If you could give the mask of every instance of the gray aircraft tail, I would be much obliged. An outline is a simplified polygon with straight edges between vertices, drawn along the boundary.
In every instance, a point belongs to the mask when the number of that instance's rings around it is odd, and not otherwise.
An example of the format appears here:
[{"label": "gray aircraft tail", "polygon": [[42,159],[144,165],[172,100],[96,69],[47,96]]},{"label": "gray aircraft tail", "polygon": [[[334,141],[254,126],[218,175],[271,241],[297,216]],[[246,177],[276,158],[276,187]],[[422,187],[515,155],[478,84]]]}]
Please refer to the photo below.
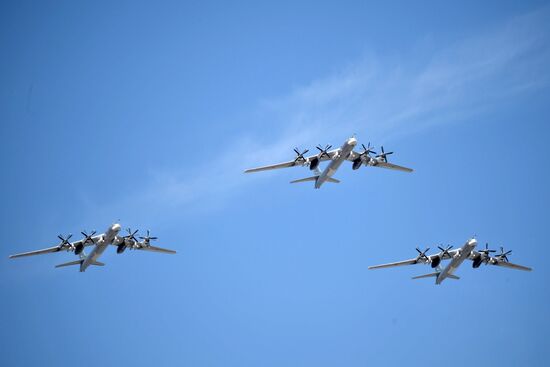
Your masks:
[{"label": "gray aircraft tail", "polygon": [[[303,182],[314,181],[316,182],[319,176],[315,175],[317,176],[313,176],[305,178],[292,181],[289,183],[299,183]],[[340,183],[340,181],[331,177],[329,177],[325,180],[328,182],[335,183]]]}]

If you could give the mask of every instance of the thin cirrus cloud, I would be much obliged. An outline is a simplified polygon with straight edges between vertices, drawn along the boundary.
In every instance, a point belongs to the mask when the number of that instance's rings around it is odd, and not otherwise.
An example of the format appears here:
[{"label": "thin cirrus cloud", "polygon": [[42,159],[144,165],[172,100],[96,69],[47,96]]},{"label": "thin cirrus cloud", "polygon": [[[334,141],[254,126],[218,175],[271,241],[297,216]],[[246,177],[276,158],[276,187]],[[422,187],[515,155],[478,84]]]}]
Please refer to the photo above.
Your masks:
[{"label": "thin cirrus cloud", "polygon": [[[435,50],[425,50],[423,55],[408,54],[399,56],[398,62],[374,56],[368,57],[336,75],[316,81],[305,87],[299,88],[290,95],[279,100],[264,103],[264,108],[278,116],[278,121],[290,121],[290,131],[298,129],[317,130],[322,137],[340,136],[342,131],[358,132],[379,139],[388,135],[407,134],[436,124],[456,122],[468,115],[478,113],[504,98],[548,84],[550,55],[549,42],[549,14],[548,7],[512,19],[498,27]],[[427,62],[419,63],[426,53],[431,55]]]},{"label": "thin cirrus cloud", "polygon": [[547,7],[513,18],[499,26],[440,48],[434,47],[417,55],[412,51],[397,57],[368,56],[335,74],[312,82],[308,85],[297,88],[286,96],[260,101],[256,114],[269,126],[269,136],[251,133],[241,136],[227,152],[216,152],[217,159],[206,159],[209,165],[196,167],[193,172],[151,172],[151,180],[148,185],[115,203],[113,207],[93,210],[105,210],[106,217],[114,212],[133,217],[125,208],[139,206],[148,208],[148,213],[175,210],[184,205],[201,204],[195,206],[208,210],[223,204],[227,199],[239,195],[246,186],[258,179],[265,179],[269,174],[247,177],[242,172],[244,168],[291,159],[293,146],[313,146],[319,142],[343,140],[354,133],[374,141],[395,140],[439,124],[453,123],[492,108],[504,99],[541,88],[548,83],[550,59],[548,24],[550,12]]}]

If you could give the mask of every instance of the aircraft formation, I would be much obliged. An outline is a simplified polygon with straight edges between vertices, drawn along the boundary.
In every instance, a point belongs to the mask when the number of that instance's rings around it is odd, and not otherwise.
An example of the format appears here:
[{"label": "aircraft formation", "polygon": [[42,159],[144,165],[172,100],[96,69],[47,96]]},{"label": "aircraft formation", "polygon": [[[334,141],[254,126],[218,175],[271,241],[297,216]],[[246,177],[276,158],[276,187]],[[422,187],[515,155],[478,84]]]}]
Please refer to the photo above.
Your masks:
[{"label": "aircraft formation", "polygon": [[[297,148],[293,149],[296,155],[294,159],[290,161],[244,170],[248,173],[292,167],[307,167],[314,175],[291,181],[291,183],[314,182],[314,187],[318,190],[325,182],[334,183],[341,183],[333,176],[344,162],[350,162],[352,170],[357,170],[363,166],[383,168],[412,173],[413,169],[388,162],[388,156],[394,152],[386,152],[382,146],[379,154],[374,151],[369,142],[366,146],[362,144],[362,151],[354,151],[358,143],[356,137],[352,136],[344,142],[340,148],[332,149],[331,145],[317,146],[318,154],[306,156],[309,150],[301,151]],[[72,235],[64,236],[58,234],[59,245],[43,249],[11,255],[10,259],[57,252],[69,252],[79,256],[77,260],[56,265],[56,268],[75,265],[79,266],[80,272],[84,272],[90,265],[101,266],[105,264],[97,260],[110,245],[116,247],[117,254],[122,254],[126,249],[171,254],[175,255],[176,251],[154,246],[150,243],[158,238],[152,237],[147,229],[147,236],[136,238],[137,230],[133,231],[128,228],[125,235],[120,235],[121,225],[115,222],[104,233],[98,234],[94,231],[90,233],[82,231],[82,239],[70,242]],[[460,279],[454,273],[465,260],[471,260],[473,268],[478,268],[483,264],[531,272],[531,268],[509,262],[508,257],[512,251],[506,251],[501,247],[501,253],[494,256],[490,256],[497,251],[490,249],[487,243],[484,249],[476,250],[477,242],[476,238],[471,238],[462,247],[454,249],[450,246],[444,247],[438,246],[439,252],[428,256],[429,248],[423,251],[417,248],[418,256],[412,259],[379,265],[372,266],[368,269],[376,269],[418,264],[428,264],[435,270],[431,273],[413,277],[413,279],[429,278],[434,277],[436,284],[440,284],[446,279]],[[328,161],[328,165],[321,171],[319,164]],[[86,247],[92,248],[88,256],[85,252]],[[441,262],[449,260],[449,264],[443,267]]]}]

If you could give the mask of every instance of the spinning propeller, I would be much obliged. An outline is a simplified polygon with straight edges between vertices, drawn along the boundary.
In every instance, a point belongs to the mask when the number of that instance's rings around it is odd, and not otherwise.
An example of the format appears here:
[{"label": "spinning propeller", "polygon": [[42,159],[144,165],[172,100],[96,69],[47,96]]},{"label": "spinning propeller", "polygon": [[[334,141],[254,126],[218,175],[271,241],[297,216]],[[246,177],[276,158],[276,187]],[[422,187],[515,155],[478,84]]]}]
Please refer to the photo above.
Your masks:
[{"label": "spinning propeller", "polygon": [[93,231],[89,234],[88,235],[86,231],[82,231],[81,233],[84,237],[84,239],[82,243],[85,244],[89,242],[94,243],[93,239],[92,238],[96,233],[96,231]]},{"label": "spinning propeller", "polygon": [[417,246],[416,250],[419,254],[417,258],[417,261],[421,259],[425,259],[428,263],[430,261],[429,257],[425,254],[431,249],[429,248],[425,248],[427,249],[422,252]]},{"label": "spinning propeller", "polygon": [[326,156],[329,160],[331,157],[329,153],[328,155],[328,150],[332,148],[332,145],[325,145],[327,146],[323,149],[321,145],[319,145],[316,147],[320,152],[320,154],[318,156],[320,160],[323,156]]},{"label": "spinning propeller", "polygon": [[367,146],[366,148],[364,144],[362,144],[362,146],[364,150],[360,155],[362,156],[372,154],[376,154],[376,152],[371,149],[370,141]]},{"label": "spinning propeller", "polygon": [[[369,155],[370,153],[376,154],[376,152],[371,149],[371,146],[369,141],[367,148],[363,143],[362,145],[363,149],[364,149],[362,153],[360,153],[358,157],[353,161],[353,166],[351,167],[355,170],[360,168],[363,163],[367,164],[370,160],[371,159]],[[364,158],[367,157],[366,159]]]},{"label": "spinning propeller", "polygon": [[488,243],[486,243],[485,249],[478,250],[478,252],[485,254],[486,258],[488,258],[491,256],[488,254],[496,252],[496,250],[489,249],[488,247]]},{"label": "spinning propeller", "polygon": [[376,157],[378,158],[382,158],[386,163],[388,162],[387,157],[387,156],[392,154],[395,152],[385,152],[383,146],[381,146],[381,149],[382,153],[377,155]]},{"label": "spinning propeller", "polygon": [[441,250],[441,257],[445,257],[443,256],[447,255],[449,259],[450,258],[452,257],[450,253],[449,252],[450,248],[451,250],[453,246],[451,245],[449,245],[445,248],[443,248],[440,246],[437,247]]},{"label": "spinning propeller", "polygon": [[305,154],[310,151],[308,149],[304,150],[301,154],[298,148],[294,148],[294,151],[296,154],[297,155],[294,161],[294,164],[298,163],[298,161],[305,161],[305,159],[304,154]]},{"label": "spinning propeller", "polygon": [[141,239],[147,244],[152,240],[157,240],[157,237],[151,236],[150,237],[150,232],[151,231],[147,230],[147,235],[144,237],[138,237]]},{"label": "spinning propeller", "polygon": [[61,234],[57,236],[61,241],[61,242],[58,246],[59,249],[68,248],[69,250],[73,250],[74,248],[69,241],[69,240],[72,236],[72,234],[67,235],[67,236],[65,239]]},{"label": "spinning propeller", "polygon": [[127,228],[128,235],[124,236],[124,239],[133,240],[134,242],[138,242],[138,241],[135,236],[137,234],[138,230],[136,230],[132,232],[130,228]]},{"label": "spinning propeller", "polygon": [[504,252],[504,248],[501,246],[500,248],[501,252],[497,257],[501,260],[508,262],[509,262],[507,255],[509,255],[513,252],[511,250]]},{"label": "spinning propeller", "polygon": [[93,238],[92,238],[96,233],[96,231],[92,231],[89,235],[86,231],[82,231],[81,233],[84,237],[84,238],[81,243],[80,243],[75,247],[74,251],[75,255],[79,255],[83,252],[84,248],[87,243],[91,243],[94,244]]}]

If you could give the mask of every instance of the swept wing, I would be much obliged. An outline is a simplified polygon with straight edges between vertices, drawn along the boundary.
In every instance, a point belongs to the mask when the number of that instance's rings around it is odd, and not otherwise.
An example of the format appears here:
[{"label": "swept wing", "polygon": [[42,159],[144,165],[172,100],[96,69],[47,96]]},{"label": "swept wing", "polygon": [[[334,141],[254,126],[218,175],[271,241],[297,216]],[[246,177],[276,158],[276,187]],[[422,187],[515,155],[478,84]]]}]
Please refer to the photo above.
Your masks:
[{"label": "swept wing", "polygon": [[320,162],[326,161],[333,158],[338,153],[338,149],[330,151],[326,153],[330,156],[330,158],[323,154],[320,158],[318,154],[306,157],[302,160],[294,160],[286,162],[270,165],[249,169],[245,170],[244,173],[249,173],[276,169],[292,167],[297,166],[303,166],[307,164],[313,160],[313,159],[318,158]]},{"label": "swept wing", "polygon": [[63,249],[58,246],[53,246],[55,247],[46,248],[44,249],[27,252],[17,254],[13,255],[10,255],[9,258],[14,258],[30,256],[44,254],[49,253],[58,252],[62,250]]},{"label": "swept wing", "polygon": [[388,169],[401,171],[406,172],[413,172],[413,169],[407,167],[401,166],[394,164],[382,161],[380,161],[374,165],[372,166],[377,167],[384,168]]},{"label": "swept wing", "polygon": [[[56,246],[43,249],[32,251],[11,255],[10,254],[9,258],[16,258],[43,254],[64,251],[68,251],[69,247],[67,246]],[[91,246],[96,244],[102,235],[97,235],[91,238],[93,242],[88,241],[84,246],[85,247]],[[80,245],[83,244],[83,240],[78,240],[70,243],[71,248],[75,248]]]},{"label": "swept wing", "polygon": [[416,259],[410,259],[408,260],[407,260],[395,262],[384,264],[372,266],[369,266],[368,269],[372,269],[385,268],[401,266],[408,265],[413,265],[418,263],[418,260]]},{"label": "swept wing", "polygon": [[487,264],[513,269],[526,271],[530,271],[533,269],[532,268],[516,264],[506,261],[501,260],[494,258]]},{"label": "swept wing", "polygon": [[176,254],[176,251],[159,247],[150,245],[146,246],[145,246],[137,248],[138,250],[142,250],[146,251],[163,253],[170,254]]},{"label": "swept wing", "polygon": [[[370,156],[370,162],[366,165],[370,166],[383,168],[401,171],[404,172],[413,172],[413,169],[406,167],[387,162],[383,161],[385,160],[380,159]],[[354,161],[358,158],[361,157],[361,153],[355,152],[357,151],[352,151],[348,157],[347,158],[348,161]]]},{"label": "swept wing", "polygon": [[426,258],[422,257],[395,262],[373,266],[369,266],[368,269],[372,269],[387,268],[408,265],[412,265],[420,263],[421,264],[431,263],[435,258],[441,256],[441,260],[446,260],[452,258],[456,254],[459,249],[448,250],[448,255],[439,253],[425,256],[430,260],[426,260]]}]

